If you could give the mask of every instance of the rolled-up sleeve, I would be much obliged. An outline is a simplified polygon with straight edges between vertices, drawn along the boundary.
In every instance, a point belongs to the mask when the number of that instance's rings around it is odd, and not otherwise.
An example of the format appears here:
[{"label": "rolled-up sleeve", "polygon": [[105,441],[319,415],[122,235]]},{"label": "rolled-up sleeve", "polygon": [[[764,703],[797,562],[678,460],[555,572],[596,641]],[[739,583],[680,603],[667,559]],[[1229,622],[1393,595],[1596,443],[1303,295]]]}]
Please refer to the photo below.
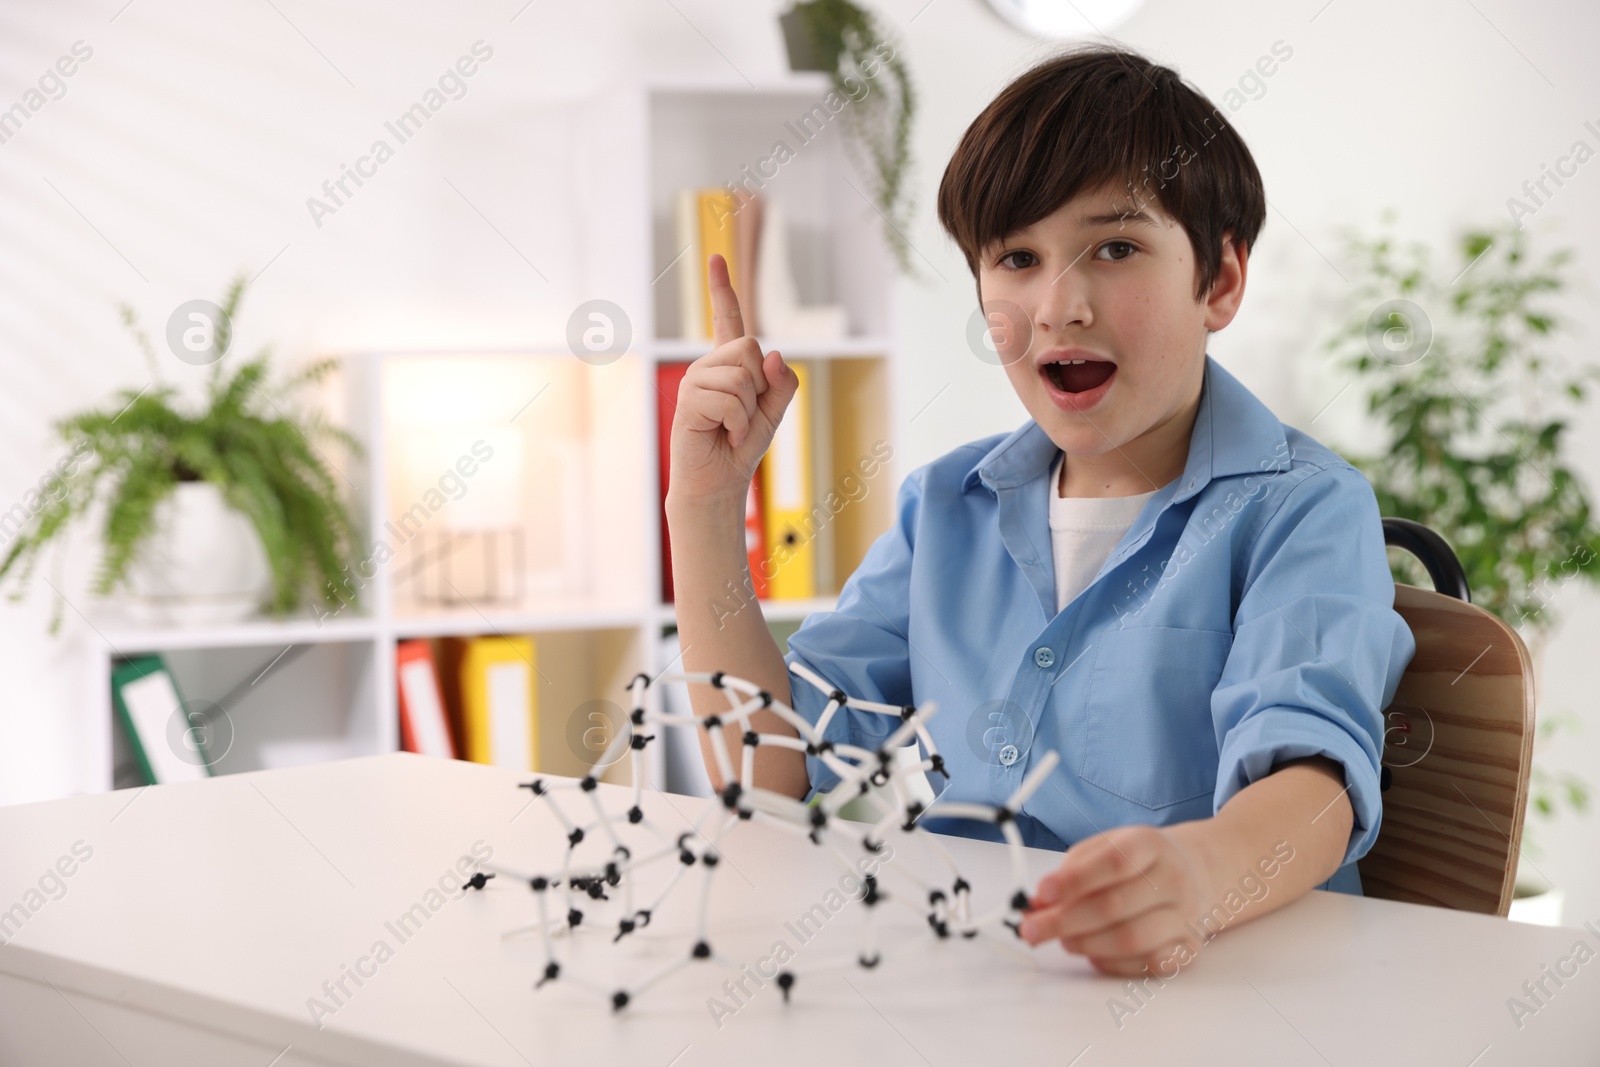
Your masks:
[{"label": "rolled-up sleeve", "polygon": [[1329,466],[1291,486],[1248,550],[1232,645],[1211,702],[1220,758],[1213,808],[1216,812],[1242,788],[1270,774],[1276,764],[1301,757],[1322,755],[1341,764],[1355,821],[1341,866],[1362,858],[1376,839],[1381,822],[1380,769],[1384,731],[1382,717],[1416,648],[1413,635],[1393,606],[1394,592],[1375,495],[1363,475],[1349,466]]},{"label": "rolled-up sleeve", "polygon": [[[917,517],[921,508],[923,468],[907,476],[899,488],[894,524],[870,546],[861,564],[843,585],[835,611],[811,613],[788,640],[787,664],[801,663],[849,696],[894,705],[912,704],[908,640],[912,555]],[[832,717],[822,739],[872,749],[899,724],[895,717],[843,707]],[[797,674],[790,673],[791,707],[815,726],[830,698]],[[812,787],[805,800],[837,786],[839,779],[817,756],[807,755],[807,770]]]}]

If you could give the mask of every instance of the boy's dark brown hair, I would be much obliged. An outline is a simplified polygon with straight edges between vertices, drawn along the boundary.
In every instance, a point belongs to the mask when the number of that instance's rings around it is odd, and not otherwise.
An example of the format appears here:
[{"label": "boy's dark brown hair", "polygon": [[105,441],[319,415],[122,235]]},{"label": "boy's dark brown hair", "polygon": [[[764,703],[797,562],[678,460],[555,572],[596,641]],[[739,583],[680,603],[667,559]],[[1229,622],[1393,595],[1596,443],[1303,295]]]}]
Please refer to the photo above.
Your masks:
[{"label": "boy's dark brown hair", "polygon": [[1246,145],[1216,107],[1175,72],[1125,48],[1098,44],[1076,48],[1040,63],[1009,84],[970,124],[944,172],[937,198],[938,219],[963,252],[976,280],[980,255],[993,243],[1042,219],[1081,192],[1112,183],[1132,209],[1155,202],[1185,228],[1198,263],[1196,302],[1204,298],[1219,272],[1223,237],[1230,232],[1248,252],[1265,222],[1266,203],[1260,174]]}]

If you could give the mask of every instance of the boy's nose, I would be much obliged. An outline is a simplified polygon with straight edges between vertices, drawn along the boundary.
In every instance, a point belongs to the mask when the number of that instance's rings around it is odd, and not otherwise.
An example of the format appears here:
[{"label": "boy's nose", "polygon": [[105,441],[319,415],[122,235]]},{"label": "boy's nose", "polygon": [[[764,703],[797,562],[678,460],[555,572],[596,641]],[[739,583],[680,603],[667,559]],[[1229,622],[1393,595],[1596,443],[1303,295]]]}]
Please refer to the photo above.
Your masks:
[{"label": "boy's nose", "polygon": [[1070,326],[1092,326],[1093,317],[1084,281],[1072,267],[1061,272],[1043,291],[1033,314],[1036,329],[1052,330],[1060,333]]}]

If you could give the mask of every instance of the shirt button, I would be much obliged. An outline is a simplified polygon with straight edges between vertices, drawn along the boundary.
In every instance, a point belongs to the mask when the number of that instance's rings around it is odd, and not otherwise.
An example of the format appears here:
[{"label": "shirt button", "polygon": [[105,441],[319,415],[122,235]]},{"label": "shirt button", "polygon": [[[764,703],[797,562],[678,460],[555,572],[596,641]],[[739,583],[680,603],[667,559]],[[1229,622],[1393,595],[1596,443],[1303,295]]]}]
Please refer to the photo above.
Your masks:
[{"label": "shirt button", "polygon": [[1011,744],[1007,744],[1001,748],[998,754],[1001,765],[1009,766],[1016,762],[1020,754],[1016,746]]},{"label": "shirt button", "polygon": [[1055,655],[1052,649],[1048,647],[1041,646],[1034,651],[1034,661],[1039,668],[1048,668],[1052,666],[1055,661]]}]

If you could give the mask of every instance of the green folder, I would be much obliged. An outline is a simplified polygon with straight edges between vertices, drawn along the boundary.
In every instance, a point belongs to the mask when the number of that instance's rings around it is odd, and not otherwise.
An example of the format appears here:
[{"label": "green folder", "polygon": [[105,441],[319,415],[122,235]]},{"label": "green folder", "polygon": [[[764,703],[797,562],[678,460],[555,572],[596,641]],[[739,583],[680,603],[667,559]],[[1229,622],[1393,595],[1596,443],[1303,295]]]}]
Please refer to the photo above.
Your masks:
[{"label": "green folder", "polygon": [[211,760],[206,750],[206,731],[185,705],[170,671],[160,656],[150,655],[126,659],[113,668],[111,680],[114,709],[146,784],[200,779],[212,775]]}]

